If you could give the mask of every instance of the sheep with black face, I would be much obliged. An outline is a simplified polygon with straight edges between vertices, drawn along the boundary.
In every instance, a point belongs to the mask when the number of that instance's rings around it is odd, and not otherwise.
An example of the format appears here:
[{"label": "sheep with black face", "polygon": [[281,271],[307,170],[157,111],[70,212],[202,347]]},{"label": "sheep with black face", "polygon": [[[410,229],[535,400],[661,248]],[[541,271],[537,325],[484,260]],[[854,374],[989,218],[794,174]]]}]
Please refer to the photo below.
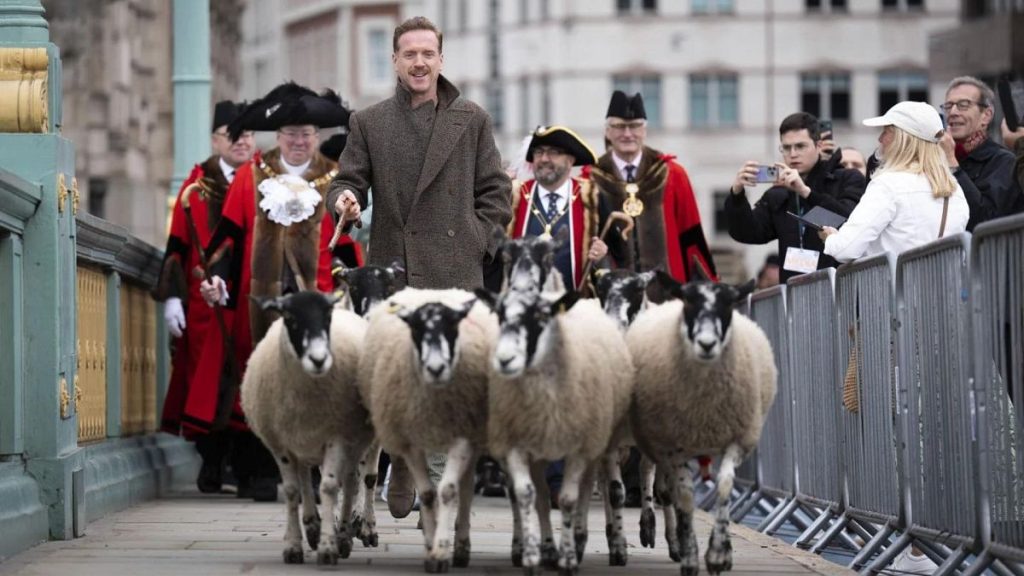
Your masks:
[{"label": "sheep with black face", "polygon": [[[450,565],[468,566],[470,553],[469,518],[475,459],[486,445],[488,408],[487,383],[489,354],[497,334],[497,321],[485,306],[476,305],[473,294],[459,290],[421,290],[408,288],[397,293],[370,312],[364,352],[360,367],[363,397],[368,399],[373,423],[381,445],[394,457],[404,459],[413,477],[420,499],[426,550],[425,569],[429,572],[446,572]],[[428,476],[427,453],[446,453],[448,458],[439,486],[435,487]],[[455,529],[454,555],[451,535]]]},{"label": "sheep with black face", "polygon": [[[303,523],[309,546],[317,551],[317,561],[321,564],[336,564],[339,556],[348,557],[352,547],[352,532],[349,525],[354,497],[358,491],[358,463],[372,443],[374,433],[368,423],[368,413],[360,400],[357,373],[366,326],[366,321],[352,312],[334,308],[336,298],[315,292],[300,292],[262,302],[263,309],[276,311],[282,316],[272,324],[267,334],[252,352],[241,386],[241,401],[250,426],[274,456],[281,472],[288,511],[283,555],[285,563],[303,563],[304,557],[298,511],[301,502]],[[321,466],[321,511],[318,517],[310,479],[310,466]],[[340,485],[343,489],[340,526],[333,523]]]},{"label": "sheep with black face", "polygon": [[669,278],[664,279],[672,299],[638,315],[626,337],[636,368],[636,384],[631,411],[632,431],[640,447],[671,480],[670,496],[677,512],[677,535],[681,550],[683,574],[697,574],[699,567],[697,543],[692,526],[693,504],[693,481],[687,461],[699,455],[721,456],[717,477],[716,519],[705,558],[707,569],[714,574],[732,568],[728,505],[735,469],[757,445],[765,418],[776,394],[776,369],[770,343],[757,324],[733,310],[735,304],[744,300],[753,289],[753,281],[738,287],[701,280],[682,285]]}]

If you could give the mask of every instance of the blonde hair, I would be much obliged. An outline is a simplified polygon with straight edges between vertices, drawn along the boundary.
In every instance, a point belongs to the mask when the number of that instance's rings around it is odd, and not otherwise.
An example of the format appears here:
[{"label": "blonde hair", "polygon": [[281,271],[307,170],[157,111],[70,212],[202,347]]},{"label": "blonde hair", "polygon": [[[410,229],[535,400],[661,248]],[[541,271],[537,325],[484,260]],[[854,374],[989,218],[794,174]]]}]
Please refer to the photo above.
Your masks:
[{"label": "blonde hair", "polygon": [[893,132],[893,141],[885,150],[881,166],[875,174],[880,174],[886,171],[900,171],[924,175],[928,181],[934,198],[943,198],[951,196],[957,188],[957,183],[951,172],[944,154],[938,143],[931,143],[915,136],[894,125],[889,127]]}]

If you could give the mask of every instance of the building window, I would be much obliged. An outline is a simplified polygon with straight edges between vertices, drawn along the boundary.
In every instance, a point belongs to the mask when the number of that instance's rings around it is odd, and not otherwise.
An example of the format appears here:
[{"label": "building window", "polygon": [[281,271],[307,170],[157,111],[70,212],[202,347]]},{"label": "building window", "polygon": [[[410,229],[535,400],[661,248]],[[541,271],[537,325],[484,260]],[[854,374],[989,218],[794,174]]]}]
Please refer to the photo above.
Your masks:
[{"label": "building window", "polygon": [[847,0],[805,0],[805,6],[807,11],[812,12],[843,12],[847,11]]},{"label": "building window", "polygon": [[661,80],[659,76],[645,75],[641,76],[617,76],[613,78],[613,90],[620,90],[631,96],[638,92],[642,95],[645,111],[647,116],[648,124],[651,128],[660,128],[661,124]]},{"label": "building window", "polygon": [[449,0],[439,0],[439,26],[442,31],[447,30],[449,23]]},{"label": "building window", "polygon": [[882,0],[881,6],[884,11],[923,11],[925,7],[924,4],[924,0]]},{"label": "building window", "polygon": [[530,107],[530,101],[529,78],[524,76],[520,80],[519,84],[520,102],[520,123],[523,129],[524,133],[531,133],[533,127],[531,122]]},{"label": "building window", "polygon": [[384,29],[377,28],[369,31],[368,36],[369,74],[371,82],[378,83],[386,83],[389,81],[392,68],[390,55],[392,50],[389,42],[388,31]]},{"label": "building window", "polygon": [[494,131],[499,132],[503,130],[504,123],[503,91],[499,80],[491,80],[486,88],[486,95],[487,109],[492,119]]},{"label": "building window", "polygon": [[88,212],[94,216],[105,219],[106,217],[106,210],[105,210],[108,187],[108,183],[106,179],[96,178],[90,178],[88,182]]},{"label": "building window", "polygon": [[519,0],[519,20],[520,24],[524,24],[528,23],[529,19],[529,6],[530,0]]},{"label": "building window", "polygon": [[635,14],[654,14],[657,10],[657,0],[616,0],[617,11],[620,15]]},{"label": "building window", "polygon": [[879,115],[883,114],[896,103],[903,101],[927,102],[928,98],[928,75],[923,72],[900,72],[881,72],[878,76],[878,87]]},{"label": "building window", "polygon": [[394,74],[391,59],[393,50],[392,43],[392,37],[395,23],[392,18],[385,16],[367,16],[359,19],[356,24],[357,36],[359,43],[358,52],[361,56],[358,60],[358,80],[359,92],[363,94],[375,94],[394,86]]},{"label": "building window", "polygon": [[695,14],[725,14],[732,13],[734,9],[733,0],[692,0],[692,12]]},{"label": "building window", "polygon": [[539,19],[542,21],[546,21],[550,19],[550,8],[548,0],[540,0]]},{"label": "building window", "polygon": [[713,222],[714,232],[720,234],[728,234],[728,218],[725,209],[725,204],[727,199],[731,193],[729,190],[717,190],[713,192],[714,206],[714,220]]},{"label": "building window", "polygon": [[457,19],[458,23],[458,29],[460,32],[464,32],[468,29],[469,13],[469,3],[465,0],[459,0],[457,9],[458,11]]},{"label": "building window", "polygon": [[548,125],[552,122],[550,83],[550,78],[544,75],[541,79],[541,84],[540,88],[541,92],[541,121]]},{"label": "building window", "polygon": [[699,74],[690,76],[690,116],[691,126],[703,128],[710,127],[729,127],[738,125],[738,80],[736,75],[730,74],[721,74],[715,75]]},{"label": "building window", "polygon": [[801,77],[801,110],[821,118],[837,121],[849,122],[851,115],[851,94],[850,77],[848,73],[803,73]]}]

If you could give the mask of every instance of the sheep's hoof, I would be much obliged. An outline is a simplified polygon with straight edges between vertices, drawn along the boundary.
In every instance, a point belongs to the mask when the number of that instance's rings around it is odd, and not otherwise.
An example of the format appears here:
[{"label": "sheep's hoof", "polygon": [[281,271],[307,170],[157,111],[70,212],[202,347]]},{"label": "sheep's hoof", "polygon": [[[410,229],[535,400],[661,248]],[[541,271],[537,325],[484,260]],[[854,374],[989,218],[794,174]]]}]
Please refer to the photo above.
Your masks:
[{"label": "sheep's hoof", "polygon": [[625,549],[614,549],[609,551],[609,566],[627,566],[627,553]]},{"label": "sheep's hoof", "polygon": [[673,543],[669,541],[669,556],[672,561],[677,563],[681,561],[681,556],[678,547],[677,543],[673,545]]},{"label": "sheep's hoof", "polygon": [[558,564],[559,556],[558,550],[552,538],[546,538],[542,544],[541,549],[541,565],[548,569],[556,569]]},{"label": "sheep's hoof", "polygon": [[514,538],[511,547],[511,559],[514,567],[523,567],[523,547],[522,542],[519,538]]},{"label": "sheep's hoof", "polygon": [[681,566],[680,572],[681,576],[698,576],[699,572],[699,566]]},{"label": "sheep's hoof", "polygon": [[705,556],[705,560],[708,571],[713,574],[732,570],[732,550],[731,541],[727,539],[717,546],[709,548]]},{"label": "sheep's hoof", "polygon": [[537,565],[538,566],[523,566],[523,576],[540,576],[544,570],[541,566]]},{"label": "sheep's hoof", "polygon": [[337,565],[339,557],[338,550],[331,546],[322,546],[317,552],[317,564],[322,566],[327,565]]},{"label": "sheep's hoof", "polygon": [[321,521],[319,515],[315,515],[309,519],[303,519],[304,530],[307,542],[313,550],[317,550],[320,541],[321,525]]},{"label": "sheep's hoof", "polygon": [[340,557],[345,559],[349,558],[353,548],[353,541],[351,536],[346,533],[338,534],[337,541],[337,547]]},{"label": "sheep's hoof", "polygon": [[378,547],[379,543],[379,538],[377,532],[373,532],[364,535],[360,535],[360,539],[364,547]]},{"label": "sheep's hoof", "polygon": [[654,510],[648,507],[642,511],[640,521],[640,529],[639,534],[641,545],[648,548],[655,548],[656,519]]},{"label": "sheep's hoof", "polygon": [[469,566],[470,560],[470,552],[471,548],[469,539],[456,541],[453,553],[452,566],[459,568],[464,568]]},{"label": "sheep's hoof", "polygon": [[576,556],[577,562],[582,562],[588,539],[588,533],[584,531],[574,533],[574,537]]},{"label": "sheep's hoof", "polygon": [[424,562],[424,568],[427,573],[448,573],[450,568],[450,562],[446,559],[442,560],[442,559],[427,558]]},{"label": "sheep's hoof", "polygon": [[283,561],[287,564],[300,564],[304,563],[304,553],[301,546],[297,548],[291,547],[284,549],[283,554]]},{"label": "sheep's hoof", "polygon": [[559,566],[558,570],[559,576],[575,576],[579,571],[578,564],[574,564],[570,566]]}]

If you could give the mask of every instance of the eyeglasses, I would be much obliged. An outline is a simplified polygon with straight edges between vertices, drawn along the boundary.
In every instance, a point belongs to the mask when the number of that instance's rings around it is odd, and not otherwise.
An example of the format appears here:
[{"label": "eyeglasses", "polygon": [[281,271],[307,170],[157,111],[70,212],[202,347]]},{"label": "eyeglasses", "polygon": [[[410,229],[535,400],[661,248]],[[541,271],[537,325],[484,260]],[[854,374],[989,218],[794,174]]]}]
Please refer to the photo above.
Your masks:
[{"label": "eyeglasses", "polygon": [[637,132],[646,127],[646,120],[638,120],[640,121],[626,122],[610,122],[607,124],[608,128],[615,132],[623,132],[630,130],[634,132]]},{"label": "eyeglasses", "polygon": [[[241,140],[254,138],[254,132],[250,131],[244,131],[239,135],[238,140]],[[223,138],[230,139],[230,135],[228,131],[217,131],[212,134]]]},{"label": "eyeglasses", "polygon": [[788,154],[792,152],[801,153],[806,151],[813,147],[813,143],[805,142],[795,143],[797,144],[787,145],[779,145],[779,151],[784,154]]},{"label": "eyeglasses", "polygon": [[539,147],[534,149],[533,154],[533,158],[537,159],[541,157],[546,156],[549,158],[558,158],[562,157],[566,153],[562,150],[557,148]]},{"label": "eyeglasses", "polygon": [[963,99],[953,102],[949,101],[942,104],[941,107],[944,112],[949,113],[954,106],[960,111],[966,111],[973,105],[978,105],[979,108],[983,108],[984,104],[967,99]]},{"label": "eyeglasses", "polygon": [[310,140],[318,133],[315,131],[302,131],[280,130],[279,133],[287,139],[293,141],[306,140]]}]

